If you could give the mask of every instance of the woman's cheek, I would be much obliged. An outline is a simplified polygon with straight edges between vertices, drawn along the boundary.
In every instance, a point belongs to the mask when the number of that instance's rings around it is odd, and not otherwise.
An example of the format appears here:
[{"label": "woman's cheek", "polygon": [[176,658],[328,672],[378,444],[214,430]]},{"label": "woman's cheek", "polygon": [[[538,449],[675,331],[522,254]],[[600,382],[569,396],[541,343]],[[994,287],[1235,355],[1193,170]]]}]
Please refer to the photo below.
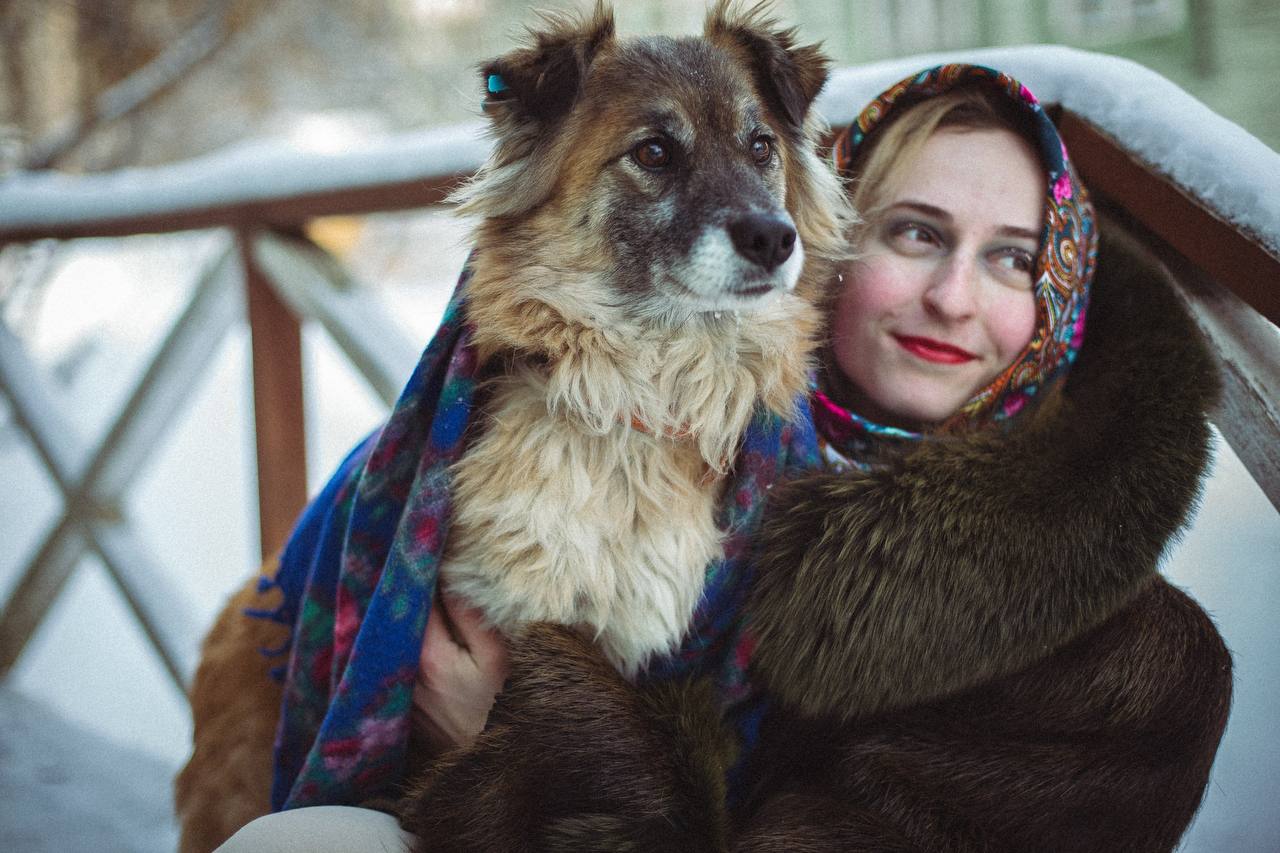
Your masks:
[{"label": "woman's cheek", "polygon": [[852,263],[844,271],[843,289],[838,297],[832,322],[832,338],[838,362],[848,372],[857,366],[851,361],[870,355],[867,351],[879,320],[892,312],[896,299],[891,266],[883,256],[871,256]]},{"label": "woman's cheek", "polygon": [[841,300],[848,299],[851,322],[867,322],[900,312],[902,304],[912,299],[911,272],[910,263],[884,250],[880,250],[851,264],[846,275],[845,289]]},{"label": "woman's cheek", "polygon": [[857,296],[852,292],[854,286],[851,274],[846,271],[844,288],[838,296],[832,317],[830,330],[831,346],[837,364],[841,370],[847,374],[856,362],[857,336],[854,324],[858,315]]}]

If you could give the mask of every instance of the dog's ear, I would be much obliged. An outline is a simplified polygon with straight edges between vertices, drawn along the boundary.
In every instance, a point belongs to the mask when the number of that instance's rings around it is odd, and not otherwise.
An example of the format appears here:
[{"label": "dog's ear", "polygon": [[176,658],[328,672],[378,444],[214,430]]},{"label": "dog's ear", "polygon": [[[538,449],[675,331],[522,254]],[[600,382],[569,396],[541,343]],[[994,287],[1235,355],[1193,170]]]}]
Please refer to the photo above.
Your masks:
[{"label": "dog's ear", "polygon": [[598,0],[592,15],[585,19],[563,14],[543,14],[543,27],[529,29],[530,43],[481,67],[486,93],[483,108],[491,123],[496,144],[491,156],[475,177],[451,196],[462,212],[486,217],[519,215],[541,203],[555,187],[567,139],[555,130],[562,119],[569,114],[582,91],[591,64],[614,36],[613,14]]},{"label": "dog's ear", "polygon": [[752,70],[757,89],[780,120],[799,134],[812,102],[828,79],[830,62],[818,44],[798,46],[796,29],[783,29],[769,15],[768,2],[761,2],[746,10],[739,9],[735,0],[719,0],[708,15],[704,31],[707,38],[715,42],[728,45],[744,54]]},{"label": "dog's ear", "polygon": [[529,29],[530,44],[495,59],[481,68],[482,81],[485,87],[484,111],[494,122],[501,135],[503,124],[548,126],[566,114],[577,99],[591,63],[602,46],[613,39],[615,28],[613,12],[598,1],[592,15],[586,19],[564,14],[543,13],[543,27]]}]

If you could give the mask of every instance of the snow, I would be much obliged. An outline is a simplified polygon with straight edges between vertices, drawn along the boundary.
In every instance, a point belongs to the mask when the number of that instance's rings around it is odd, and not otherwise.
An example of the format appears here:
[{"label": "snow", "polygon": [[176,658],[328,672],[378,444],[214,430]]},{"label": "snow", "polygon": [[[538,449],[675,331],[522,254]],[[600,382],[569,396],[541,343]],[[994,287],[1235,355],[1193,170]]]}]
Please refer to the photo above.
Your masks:
[{"label": "snow", "polygon": [[1027,86],[1042,102],[1059,104],[1093,124],[1225,220],[1256,239],[1274,255],[1280,258],[1280,154],[1155,72],[1128,60],[1056,45],[1037,45],[932,54],[892,60],[837,71],[819,98],[817,108],[834,124],[847,124],[868,101],[891,84],[919,70],[942,63],[961,62],[987,65],[1009,73]]},{"label": "snow", "polygon": [[52,172],[17,172],[0,181],[0,231],[83,223],[250,203],[354,187],[372,187],[427,179],[434,176],[471,173],[479,167],[490,148],[481,123],[475,123],[401,133],[371,143],[358,136],[321,134],[249,141],[212,154],[168,166],[127,169],[105,174],[71,175]]},{"label": "snow", "polygon": [[[1280,257],[1280,155],[1157,73],[1127,60],[1055,45],[1036,45],[925,55],[838,70],[819,98],[818,108],[833,124],[847,124],[865,102],[895,81],[932,64],[959,61],[987,64],[1008,72],[1028,85],[1043,102],[1060,104],[1090,121],[1228,222],[1259,240],[1271,252]],[[374,186],[475,171],[489,151],[482,122],[389,135],[377,141],[326,133],[251,142],[176,165],[85,176],[20,172],[0,181],[0,232],[234,204],[362,186]]]},{"label": "snow", "polygon": [[177,766],[145,753],[119,745],[61,719],[48,705],[23,696],[8,688],[0,688],[0,764],[0,848],[25,853],[64,853],[68,851],[94,851],[98,853],[163,853],[177,848],[177,832],[167,791]]}]

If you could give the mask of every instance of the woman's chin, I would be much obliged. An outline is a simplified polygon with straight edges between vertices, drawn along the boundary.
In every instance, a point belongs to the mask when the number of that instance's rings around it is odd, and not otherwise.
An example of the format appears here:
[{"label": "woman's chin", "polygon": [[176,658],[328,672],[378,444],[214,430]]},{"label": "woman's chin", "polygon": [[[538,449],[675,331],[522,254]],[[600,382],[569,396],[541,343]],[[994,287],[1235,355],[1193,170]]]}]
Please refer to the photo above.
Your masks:
[{"label": "woman's chin", "polygon": [[823,382],[824,388],[835,400],[850,411],[876,424],[922,433],[950,418],[974,394],[975,383],[967,377],[961,382],[956,369],[942,370],[932,364],[921,368],[913,363],[902,364],[900,358],[892,370],[882,371],[866,378],[866,384],[860,386],[855,379],[835,365],[828,364]]},{"label": "woman's chin", "polygon": [[859,415],[879,424],[919,432],[924,432],[950,418],[971,396],[967,388],[958,391],[952,383],[941,383],[928,378],[910,377],[878,390],[880,394],[862,394],[861,405],[853,408]]}]

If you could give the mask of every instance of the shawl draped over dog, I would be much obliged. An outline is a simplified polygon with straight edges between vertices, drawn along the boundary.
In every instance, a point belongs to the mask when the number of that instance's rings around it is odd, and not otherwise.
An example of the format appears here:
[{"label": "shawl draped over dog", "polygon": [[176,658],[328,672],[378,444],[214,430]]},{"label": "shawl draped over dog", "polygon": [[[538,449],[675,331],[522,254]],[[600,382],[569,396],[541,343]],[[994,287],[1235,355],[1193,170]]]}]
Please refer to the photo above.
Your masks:
[{"label": "shawl draped over dog", "polygon": [[[463,453],[466,431],[476,412],[475,398],[480,369],[466,323],[466,283],[470,275],[464,271],[439,328],[383,427],[355,448],[303,514],[284,549],[274,583],[285,595],[276,611],[252,614],[292,625],[272,788],[272,805],[275,810],[322,804],[355,804],[373,797],[391,795],[404,779],[414,678],[450,519],[450,467]],[[730,629],[742,594],[745,556],[770,486],[788,471],[810,467],[816,462],[816,444],[807,419],[793,424],[761,409],[753,416],[733,466],[717,521],[726,532],[723,557],[707,568],[704,592],[682,647],[669,658],[651,663],[646,678],[666,678],[715,668],[725,695],[732,696],[742,685],[742,668],[735,665]]]},{"label": "shawl draped over dog", "polygon": [[[319,804],[352,804],[393,793],[405,775],[413,685],[450,519],[450,466],[460,458],[474,414],[479,365],[467,326],[465,269],[440,327],[383,427],[355,448],[303,514],[283,552],[274,583],[285,595],[276,611],[257,614],[292,626],[272,789],[272,807],[277,810]],[[952,64],[929,70],[896,85],[871,104],[837,145],[837,164],[846,169],[860,140],[894,107],[964,84],[995,86],[1015,97],[1033,118],[1048,176],[1046,225],[1036,269],[1037,327],[1031,341],[1013,364],[960,410],[958,421],[970,426],[1002,421],[1021,410],[1038,388],[1059,378],[1078,350],[1095,255],[1092,211],[1051,122],[1024,86],[992,69]],[[707,568],[705,590],[682,646],[673,657],[653,662],[644,677],[650,680],[711,673],[724,706],[737,705],[736,720],[745,756],[766,703],[752,693],[745,676],[756,641],[737,617],[749,583],[750,548],[772,484],[821,463],[809,407],[800,405],[801,416],[793,423],[759,410],[748,427],[730,474],[717,520],[726,533],[723,558]],[[812,411],[825,439],[848,458],[871,441],[917,439],[919,435],[875,426],[841,409],[818,391]]]}]

